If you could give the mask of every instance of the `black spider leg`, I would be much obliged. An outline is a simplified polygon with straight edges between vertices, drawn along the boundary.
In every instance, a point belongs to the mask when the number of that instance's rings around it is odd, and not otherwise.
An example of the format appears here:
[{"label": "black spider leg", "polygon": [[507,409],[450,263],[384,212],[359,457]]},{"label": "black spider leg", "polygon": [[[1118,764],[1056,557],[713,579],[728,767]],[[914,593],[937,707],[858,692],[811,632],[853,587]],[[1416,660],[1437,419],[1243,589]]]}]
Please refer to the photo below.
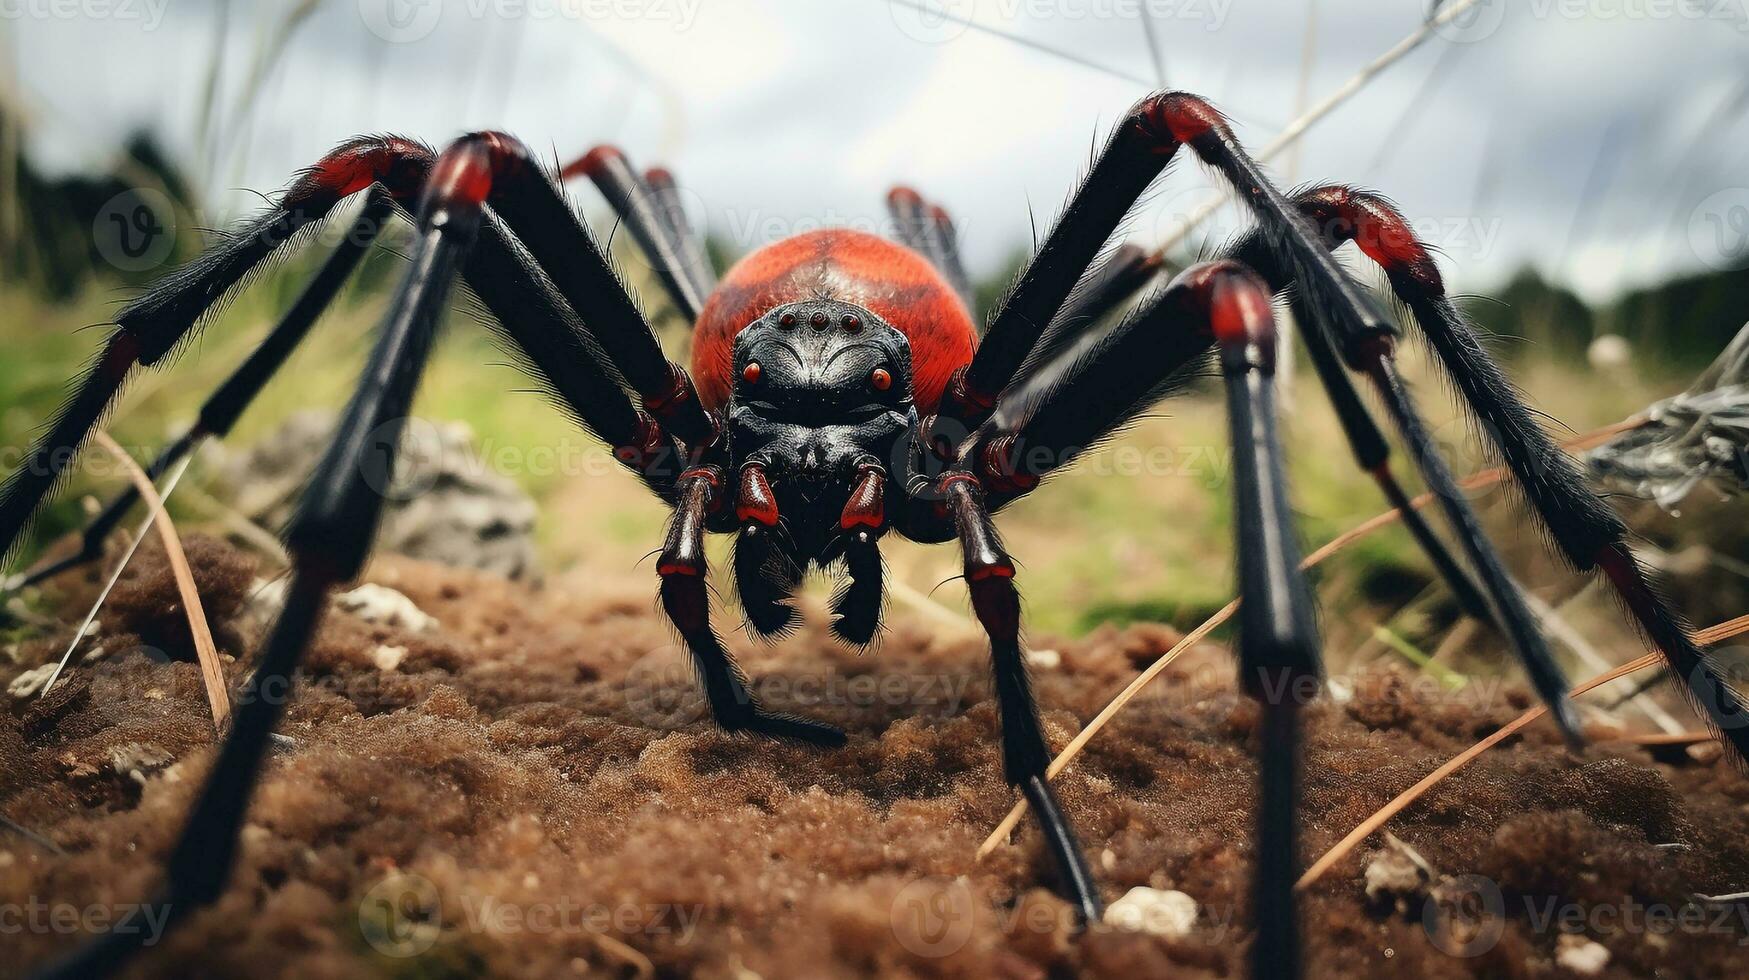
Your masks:
[{"label": "black spider leg", "polygon": [[975,298],[970,279],[965,268],[960,248],[958,230],[949,212],[938,204],[928,207],[927,239],[938,258],[937,264],[968,310],[975,310]]},{"label": "black spider leg", "polygon": [[1642,632],[1665,656],[1714,734],[1728,738],[1741,761],[1749,762],[1749,706],[1726,679],[1720,666],[1694,643],[1689,627],[1655,587],[1627,543],[1629,531],[1617,513],[1592,491],[1574,461],[1551,441],[1485,347],[1473,326],[1447,295],[1432,254],[1393,205],[1380,196],[1333,185],[1300,194],[1294,201],[1334,246],[1350,240],[1385,270],[1395,296],[1408,308],[1449,381],[1486,434],[1564,558],[1577,571],[1603,570]]},{"label": "black spider leg", "polygon": [[1160,256],[1131,243],[1125,243],[1118,246],[1085,276],[1069,295],[1024,362],[1009,381],[1009,385],[1022,383],[1035,371],[1062,356],[1080,356],[1098,342],[1101,333],[1095,328],[1110,315],[1130,302],[1158,277],[1166,265]]},{"label": "black spider leg", "polygon": [[686,462],[671,438],[650,415],[633,405],[625,390],[625,384],[572,309],[497,217],[488,209],[463,269],[464,280],[488,313],[485,326],[504,337],[525,370],[539,380],[546,391],[572,418],[612,448],[615,458],[634,472],[662,499],[670,502],[679,472]]},{"label": "black spider leg", "polygon": [[833,632],[842,639],[857,646],[865,646],[873,642],[880,630],[885,598],[884,565],[880,550],[870,539],[847,544],[844,550],[845,580],[834,593],[830,608],[835,617],[832,626]]},{"label": "black spider leg", "polygon": [[[264,340],[200,407],[195,423],[157,455],[145,470],[154,483],[207,439],[223,439],[304,338],[372,245],[393,207],[387,192],[373,187],[361,212],[295,302]],[[80,550],[27,572],[17,585],[22,589],[102,557],[104,541],[139,499],[138,490],[131,485],[111,499],[81,533]]]},{"label": "black spider leg", "polygon": [[798,622],[792,600],[802,581],[804,568],[793,556],[796,551],[780,513],[766,473],[773,463],[767,455],[758,452],[741,464],[735,501],[734,521],[739,527],[733,557],[736,587],[746,616],[745,623],[753,637],[769,639],[790,634]]},{"label": "black spider leg", "polygon": [[[1361,400],[1328,336],[1322,330],[1302,331],[1302,341],[1360,469],[1372,477],[1391,506],[1397,510],[1404,525],[1451,590],[1454,598],[1470,617],[1498,626],[1493,607],[1467,572],[1411,502],[1391,468],[1389,444]],[[1307,306],[1305,293],[1295,289],[1291,273],[1270,253],[1261,230],[1252,229],[1223,251],[1225,255],[1237,260],[1259,273],[1276,293],[1287,293],[1297,321],[1311,323],[1315,314]]]},{"label": "black spider leg", "polygon": [[927,201],[913,188],[901,185],[891,189],[886,197],[889,214],[894,226],[895,235],[902,244],[925,257],[946,280],[969,311],[973,308],[974,298],[959,250],[957,232],[951,217],[944,207]]},{"label": "black spider leg", "polygon": [[1277,264],[1289,270],[1292,280],[1305,297],[1309,332],[1319,331],[1346,356],[1349,365],[1371,379],[1431,491],[1435,494],[1491,601],[1497,623],[1503,628],[1531,681],[1571,743],[1581,744],[1577,715],[1567,697],[1568,685],[1517,585],[1481,529],[1479,521],[1436,448],[1394,365],[1394,329],[1385,321],[1363,289],[1347,275],[1299,209],[1289,202],[1238,144],[1219,119],[1191,139],[1200,156],[1229,180],[1257,217],[1267,251]]},{"label": "black spider leg", "polygon": [[791,600],[802,580],[803,571],[784,549],[775,546],[774,536],[783,532],[753,525],[737,536],[733,554],[734,580],[747,621],[754,637],[777,638],[792,633],[797,625],[797,615]]},{"label": "black spider leg", "polygon": [[1293,886],[1297,873],[1298,712],[1319,687],[1319,644],[1311,594],[1301,574],[1276,427],[1273,382],[1275,341],[1269,289],[1263,280],[1237,262],[1223,261],[1195,266],[1178,277],[1086,350],[1066,352],[1005,392],[993,414],[962,453],[997,508],[1030,491],[1044,477],[1135,419],[1147,407],[1187,382],[1205,365],[1210,347],[1220,346],[1232,434],[1237,548],[1241,597],[1239,660],[1241,687],[1260,703],[1258,847],[1254,901],[1256,976],[1292,976],[1297,966]]},{"label": "black spider leg", "polygon": [[664,167],[652,167],[645,172],[644,181],[654,195],[658,206],[658,214],[671,235],[681,246],[686,275],[699,295],[708,297],[717,285],[717,277],[711,263],[703,235],[694,228],[682,204],[679,188],[672,172]]},{"label": "black spider leg", "polygon": [[488,147],[496,164],[490,205],[523,244],[559,293],[580,316],[584,327],[664,429],[695,453],[715,445],[720,431],[720,421],[703,408],[688,373],[665,357],[651,325],[595,241],[562,197],[556,184],[519,140],[500,132],[481,132],[469,137]]},{"label": "black spider leg", "polygon": [[990,641],[995,690],[999,707],[1005,780],[1022,790],[1042,831],[1066,895],[1084,922],[1097,922],[1102,918],[1103,904],[1080,845],[1046,778],[1050,756],[1026,669],[1021,636],[1020,596],[1014,584],[1015,565],[1005,551],[983,500],[983,491],[975,475],[957,470],[942,477],[937,485],[941,511],[961,544],[964,574],[975,613]]},{"label": "black spider leg", "polygon": [[1214,287],[1211,300],[1230,417],[1241,597],[1239,651],[1241,684],[1260,704],[1258,855],[1254,872],[1252,970],[1257,977],[1292,977],[1300,974],[1296,905],[1293,889],[1298,876],[1297,831],[1300,709],[1318,691],[1320,672],[1319,641],[1311,594],[1300,571],[1301,556],[1295,540],[1277,426],[1274,387],[1276,340],[1268,287],[1259,278],[1243,273]]},{"label": "black spider leg", "polygon": [[918,192],[912,188],[903,185],[893,187],[888,193],[886,199],[889,215],[893,223],[895,236],[901,244],[933,260],[930,245],[924,229],[926,220],[924,200]]},{"label": "black spider leg", "polygon": [[[398,442],[417,384],[435,340],[439,316],[461,257],[478,226],[484,190],[490,179],[490,157],[478,143],[462,141],[437,161],[421,209],[411,268],[395,294],[360,383],[323,458],[301,498],[285,539],[294,563],[285,606],[267,638],[228,735],[167,863],[165,889],[156,904],[163,912],[162,932],[168,930],[220,896],[235,863],[239,831],[272,734],[291,692],[294,671],[322,615],[331,588],[358,575],[367,557],[393,470]],[[113,930],[43,971],[46,977],[86,977],[111,973],[143,945],[144,931]]]},{"label": "black spider leg", "polygon": [[683,638],[699,671],[713,717],[719,726],[729,732],[748,732],[826,747],[842,746],[846,740],[843,731],[821,723],[765,711],[749,688],[745,675],[722,644],[711,623],[704,536],[712,513],[724,504],[721,470],[714,466],[701,466],[682,473],[676,488],[675,511],[658,564],[663,608]]},{"label": "black spider leg", "polygon": [[581,172],[592,181],[627,228],[650,263],[679,312],[690,323],[696,321],[706,295],[689,270],[689,260],[681,240],[673,231],[660,199],[620,150],[612,146],[603,145],[596,147],[561,171],[561,180]]},{"label": "black spider leg", "polygon": [[166,275],[117,314],[115,331],[21,464],[0,489],[0,562],[11,555],[35,511],[63,474],[137,366],[153,367],[186,342],[202,320],[228,293],[299,232],[324,219],[344,197],[380,182],[396,193],[412,193],[418,187],[431,160],[429,147],[396,137],[372,137],[346,142],[293,182],[279,201],[239,231],[228,235],[192,261]]},{"label": "black spider leg", "polygon": [[1267,250],[1305,293],[1310,330],[1322,330],[1357,368],[1374,379],[1430,488],[1435,492],[1491,599],[1495,614],[1534,684],[1569,737],[1577,741],[1576,717],[1566,698],[1566,684],[1524,600],[1433,447],[1387,362],[1395,332],[1366,295],[1344,272],[1301,215],[1240,146],[1222,116],[1199,97],[1177,92],[1147,96],[1126,115],[1030,264],[1006,296],[972,362],[950,381],[940,416],[931,423],[928,438],[932,451],[952,464],[967,435],[987,417],[998,396],[1030,356],[1080,278],[1137,199],[1183,145],[1232,185],[1259,223]]}]

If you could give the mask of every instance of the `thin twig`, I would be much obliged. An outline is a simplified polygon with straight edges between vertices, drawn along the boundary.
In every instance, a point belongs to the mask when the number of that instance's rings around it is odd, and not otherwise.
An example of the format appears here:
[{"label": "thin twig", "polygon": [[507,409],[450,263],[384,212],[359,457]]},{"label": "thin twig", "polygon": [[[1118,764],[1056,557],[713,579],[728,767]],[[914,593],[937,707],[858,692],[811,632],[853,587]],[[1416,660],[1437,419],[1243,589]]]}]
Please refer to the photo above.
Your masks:
[{"label": "thin twig", "polygon": [[56,855],[65,855],[65,850],[52,840],[33,830],[3,815],[0,815],[0,826],[19,835]]},{"label": "thin twig", "polygon": [[222,733],[228,728],[231,711],[225,676],[197,588],[179,536],[152,481],[132,458],[104,431],[100,429],[93,433],[93,438],[120,462],[148,507],[156,517],[154,524],[171,566],[191,632],[216,731]]}]

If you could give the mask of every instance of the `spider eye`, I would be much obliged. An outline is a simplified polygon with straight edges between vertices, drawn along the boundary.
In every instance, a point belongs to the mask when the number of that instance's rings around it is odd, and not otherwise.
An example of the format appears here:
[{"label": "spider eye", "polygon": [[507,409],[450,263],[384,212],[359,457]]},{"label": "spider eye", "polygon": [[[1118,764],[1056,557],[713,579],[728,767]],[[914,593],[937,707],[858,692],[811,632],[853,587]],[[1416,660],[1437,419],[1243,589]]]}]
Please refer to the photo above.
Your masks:
[{"label": "spider eye", "polygon": [[750,361],[744,368],[742,372],[742,377],[745,382],[749,384],[756,383],[760,378],[762,374],[762,369],[760,365],[757,361]]},{"label": "spider eye", "polygon": [[892,385],[892,375],[886,368],[875,368],[870,375],[870,382],[877,391],[887,391]]}]

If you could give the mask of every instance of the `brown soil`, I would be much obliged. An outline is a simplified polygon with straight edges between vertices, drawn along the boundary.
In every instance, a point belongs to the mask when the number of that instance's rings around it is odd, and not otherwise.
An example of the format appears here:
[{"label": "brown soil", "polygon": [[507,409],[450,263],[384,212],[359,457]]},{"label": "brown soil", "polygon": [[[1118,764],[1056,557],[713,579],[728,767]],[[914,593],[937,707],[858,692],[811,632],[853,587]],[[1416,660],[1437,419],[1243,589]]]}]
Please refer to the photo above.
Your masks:
[{"label": "brown soil", "polygon": [[[851,745],[834,753],[727,736],[702,723],[688,672],[639,575],[618,586],[556,582],[541,591],[480,575],[385,559],[370,578],[405,593],[442,625],[416,634],[333,613],[308,656],[306,682],[281,728],[296,744],[277,752],[255,799],[238,869],[225,896],[141,957],[139,975],[434,976],[471,974],[722,977],[1243,975],[1250,930],[1245,902],[1252,802],[1251,710],[1233,695],[1224,650],[1213,646],[1183,659],[1058,782],[1111,901],[1139,884],[1186,892],[1201,908],[1192,932],[1177,938],[1105,927],[1075,936],[1065,907],[1040,885],[1048,869],[1032,828],[982,864],[972,854],[1013,801],[1001,778],[980,640],[900,610],[882,649],[863,657],[832,644],[817,610],[799,635],[772,648],[735,640],[770,704],[846,725]],[[1749,888],[1749,781],[1726,765],[1604,741],[1576,759],[1540,724],[1447,781],[1390,826],[1430,864],[1443,899],[1365,897],[1366,852],[1346,859],[1304,901],[1308,959],[1316,976],[1561,975],[1587,953],[1574,931],[1610,951],[1602,976],[1742,975],[1749,959],[1749,909],[1694,899]],[[145,551],[103,615],[102,657],[43,700],[11,698],[0,731],[0,814],[55,846],[0,829],[0,911],[11,915],[0,973],[18,973],[77,942],[63,914],[119,913],[151,894],[184,813],[214,758],[210,722],[168,571]],[[1444,695],[1420,678],[1388,673],[1363,678],[1346,704],[1321,703],[1310,712],[1303,843],[1310,858],[1391,797],[1529,702],[1514,688]],[[1035,671],[1049,729],[1059,744],[1176,636],[1158,627],[1103,632],[1060,646],[1061,664]],[[254,631],[238,616],[252,564],[220,544],[194,538],[189,547],[224,651],[246,650]],[[1450,926],[1452,897],[1474,882],[1505,911],[1504,933],[1466,958],[1440,950],[1423,922]],[[63,635],[25,643],[0,676],[5,681],[57,654]],[[59,606],[71,617],[91,591],[90,581],[67,586]]]}]

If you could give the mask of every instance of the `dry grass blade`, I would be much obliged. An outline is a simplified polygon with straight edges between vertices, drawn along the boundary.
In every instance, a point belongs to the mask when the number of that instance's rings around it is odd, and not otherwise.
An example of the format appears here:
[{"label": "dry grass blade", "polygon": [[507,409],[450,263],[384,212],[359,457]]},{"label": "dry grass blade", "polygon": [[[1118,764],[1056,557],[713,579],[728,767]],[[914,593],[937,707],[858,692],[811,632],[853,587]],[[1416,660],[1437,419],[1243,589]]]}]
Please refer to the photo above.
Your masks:
[{"label": "dry grass blade", "polygon": [[594,941],[605,953],[631,969],[639,980],[650,980],[656,972],[653,962],[642,952],[618,939],[605,933],[597,932],[592,934]]},{"label": "dry grass blade", "polygon": [[[1308,868],[1295,887],[1302,890],[1315,882],[1366,838],[1445,778],[1545,714],[1546,708],[1540,705],[1528,710],[1511,722],[1445,763],[1391,801],[1358,826]],[[1652,653],[1592,678],[1573,688],[1569,695],[1577,697],[1595,688],[1664,662],[1663,653]],[[1698,632],[1694,638],[1702,645],[1710,645],[1749,631],[1749,615]]]},{"label": "dry grass blade", "polygon": [[1686,746],[1715,740],[1715,736],[1710,731],[1687,731],[1674,733],[1658,733],[1627,735],[1608,740],[1646,747],[1663,747]]},{"label": "dry grass blade", "polygon": [[[1047,778],[1053,778],[1069,765],[1095,735],[1176,658],[1237,612],[1240,600],[1235,599],[1213,615],[1137,676],[1054,758],[1047,771]],[[1363,537],[1401,521],[1401,511],[1391,510],[1370,518],[1326,543],[1304,559],[1300,568],[1309,570]],[[1578,436],[1564,444],[1563,448],[1573,451],[1589,448],[1645,423],[1643,417],[1637,416]],[[979,847],[977,857],[981,859],[989,854],[1015,830],[1027,809],[1027,803],[1021,798]],[[1505,468],[1497,467],[1474,474],[1459,484],[1465,489],[1475,489],[1501,482],[1507,475]],[[1433,501],[1433,494],[1425,493],[1410,501],[1411,508],[1419,510]]]},{"label": "dry grass blade", "polygon": [[155,516],[154,523],[170,563],[192,635],[216,730],[222,733],[229,727],[231,711],[226,680],[189,564],[180,540],[155,486],[138,464],[105,431],[98,429],[93,438],[124,467],[143,500]]}]

